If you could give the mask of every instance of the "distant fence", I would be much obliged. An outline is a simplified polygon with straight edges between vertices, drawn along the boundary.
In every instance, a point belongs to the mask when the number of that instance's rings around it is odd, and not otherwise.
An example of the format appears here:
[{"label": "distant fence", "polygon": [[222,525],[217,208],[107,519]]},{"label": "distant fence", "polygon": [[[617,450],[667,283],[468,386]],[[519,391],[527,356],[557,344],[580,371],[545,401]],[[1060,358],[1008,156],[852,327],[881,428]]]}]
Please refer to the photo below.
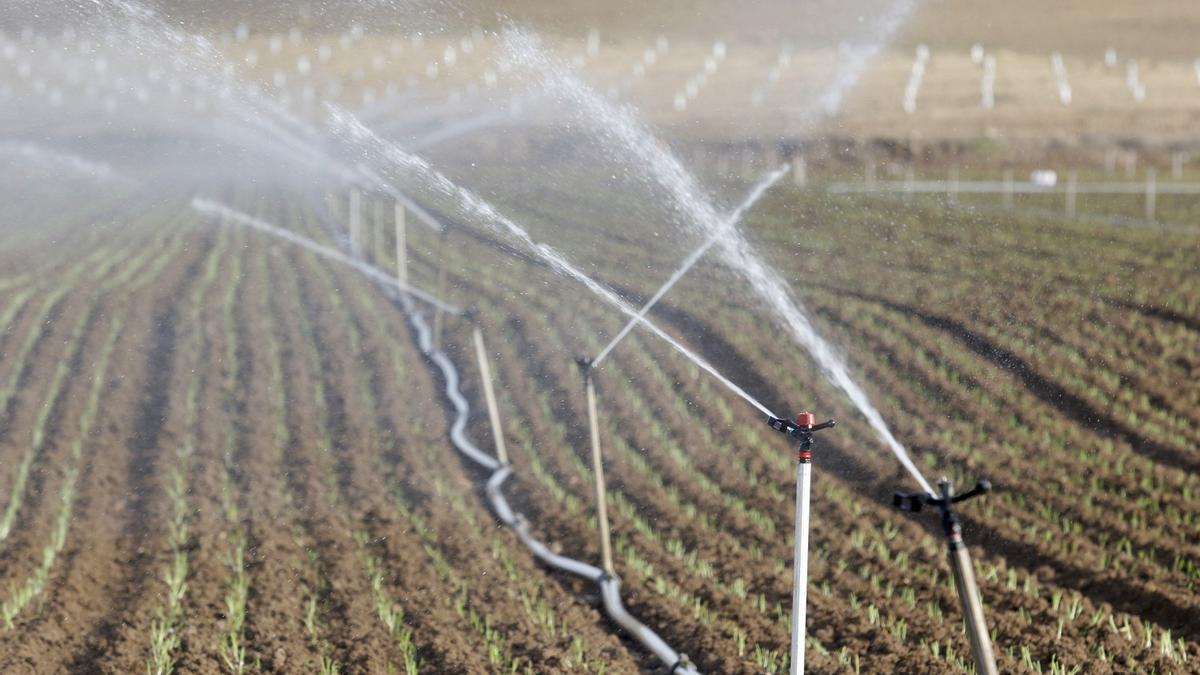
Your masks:
[{"label": "distant fence", "polygon": [[1200,183],[1157,183],[1150,180],[1142,181],[1087,182],[1049,186],[1029,182],[985,181],[916,180],[912,181],[832,182],[827,189],[834,193],[862,193],[879,192],[902,193],[981,194],[1067,194],[1073,191],[1078,194],[1145,194],[1149,192],[1160,194],[1200,194]]},{"label": "distant fence", "polygon": [[[1200,234],[1200,226],[1164,223],[1156,219],[1157,196],[1162,195],[1200,195],[1200,182],[1183,182],[1157,183],[1156,172],[1150,170],[1145,181],[1101,181],[1080,183],[1072,172],[1064,183],[1050,185],[1029,181],[1015,182],[1010,175],[1001,181],[961,181],[954,178],[953,171],[950,180],[927,180],[875,181],[870,171],[866,180],[833,182],[826,185],[827,192],[835,194],[881,194],[908,198],[916,194],[944,194],[950,202],[956,201],[959,194],[998,194],[1003,196],[1003,208],[1013,209],[1015,195],[1062,195],[1064,200],[1064,212],[1067,217],[1076,217],[1077,194],[1140,195],[1144,198],[1145,220],[1102,214],[1088,214],[1086,218],[1116,225],[1149,225],[1188,234]],[[1049,216],[1054,212],[1044,209],[1033,209],[1038,215]]]},{"label": "distant fence", "polygon": [[1015,194],[1060,194],[1064,196],[1064,210],[1067,216],[1074,217],[1076,213],[1077,194],[1142,195],[1144,199],[1145,221],[1155,222],[1158,195],[1200,195],[1200,182],[1179,182],[1159,183],[1156,172],[1152,169],[1147,172],[1145,181],[1115,181],[1079,182],[1074,172],[1069,173],[1065,182],[1049,184],[1026,181],[1013,181],[1010,172],[1003,180],[959,181],[953,171],[949,180],[917,180],[910,178],[898,181],[877,181],[873,179],[873,171],[869,171],[865,181],[832,182],[827,188],[830,193],[846,194],[853,193],[883,193],[910,196],[914,194],[945,194],[949,200],[956,200],[959,194],[1003,194],[1004,205],[1012,207]]}]

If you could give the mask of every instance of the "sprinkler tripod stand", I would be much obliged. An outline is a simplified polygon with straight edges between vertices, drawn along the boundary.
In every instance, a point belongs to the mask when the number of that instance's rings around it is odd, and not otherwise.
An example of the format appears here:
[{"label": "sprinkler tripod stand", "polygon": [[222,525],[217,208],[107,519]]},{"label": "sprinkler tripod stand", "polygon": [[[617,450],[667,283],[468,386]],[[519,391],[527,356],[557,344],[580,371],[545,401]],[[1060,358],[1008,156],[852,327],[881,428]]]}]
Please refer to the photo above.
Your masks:
[{"label": "sprinkler tripod stand", "polygon": [[798,439],[800,443],[797,453],[796,512],[794,542],[794,581],[792,615],[792,632],[790,662],[790,675],[798,675],[804,672],[804,656],[806,628],[806,608],[808,561],[809,507],[811,499],[811,451],[816,431],[831,428],[836,424],[833,419],[816,425],[814,415],[808,411],[797,414],[795,422],[783,418],[768,417],[768,425],[780,432]]},{"label": "sprinkler tripod stand", "polygon": [[975,660],[978,674],[983,675],[998,675],[997,667],[968,550],[962,538],[962,528],[954,504],[986,493],[992,489],[989,481],[981,480],[969,491],[952,496],[952,485],[950,479],[944,478],[937,482],[941,497],[923,493],[893,493],[893,505],[902,511],[917,513],[926,505],[937,507],[941,511],[943,532],[947,539],[948,555],[964,618],[964,622]]}]

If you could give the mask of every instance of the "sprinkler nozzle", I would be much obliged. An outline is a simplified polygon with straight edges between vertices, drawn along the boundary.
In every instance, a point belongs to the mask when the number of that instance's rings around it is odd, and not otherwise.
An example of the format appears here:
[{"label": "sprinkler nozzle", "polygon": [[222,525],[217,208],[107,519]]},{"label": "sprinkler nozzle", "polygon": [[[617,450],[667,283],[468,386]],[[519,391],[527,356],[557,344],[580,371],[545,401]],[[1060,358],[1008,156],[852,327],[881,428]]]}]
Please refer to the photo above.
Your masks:
[{"label": "sprinkler nozzle", "polygon": [[585,379],[590,376],[593,362],[591,358],[584,356],[576,357],[575,363],[579,367],[581,374]]},{"label": "sprinkler nozzle", "polygon": [[912,493],[894,492],[892,501],[895,508],[902,511],[912,513],[920,512],[925,505],[935,507],[941,510],[943,521],[943,528],[947,536],[954,536],[961,530],[957,514],[953,505],[988,492],[993,488],[989,480],[979,480],[971,490],[955,495],[951,494],[951,485],[949,480],[943,479],[938,483],[942,494],[941,498],[929,493]]},{"label": "sprinkler nozzle", "polygon": [[784,434],[801,438],[808,436],[813,432],[833,427],[837,424],[835,420],[830,420],[814,425],[815,417],[811,412],[800,412],[795,421],[784,418],[768,417],[767,422],[770,427],[779,431]]},{"label": "sprinkler nozzle", "polygon": [[836,422],[832,419],[818,424],[814,424],[815,416],[809,412],[800,412],[794,422],[783,418],[768,417],[767,424],[780,432],[798,439],[800,443],[799,456],[801,462],[808,462],[811,455],[810,451],[814,440],[814,432],[835,426]]}]

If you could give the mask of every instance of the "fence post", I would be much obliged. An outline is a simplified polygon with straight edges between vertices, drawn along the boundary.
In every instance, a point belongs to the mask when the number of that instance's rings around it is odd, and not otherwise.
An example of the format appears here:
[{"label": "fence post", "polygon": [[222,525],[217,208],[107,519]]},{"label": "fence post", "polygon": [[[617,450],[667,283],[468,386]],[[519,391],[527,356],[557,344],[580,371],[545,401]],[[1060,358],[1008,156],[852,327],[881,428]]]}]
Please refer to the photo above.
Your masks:
[{"label": "fence post", "polygon": [[1156,169],[1152,167],[1148,167],[1146,173],[1146,183],[1145,204],[1146,220],[1154,223],[1156,214]]},{"label": "fence post", "polygon": [[1014,207],[1014,171],[1011,169],[1005,169],[1003,176],[1004,189],[1003,194],[1003,207],[1010,210]]},{"label": "fence post", "polygon": [[372,245],[371,260],[375,265],[379,265],[384,259],[384,237],[383,233],[384,219],[384,203],[382,199],[375,199],[373,206],[373,212]]},{"label": "fence post", "polygon": [[1077,188],[1077,170],[1070,170],[1067,175],[1066,190],[1066,216],[1073,219],[1076,214]]},{"label": "fence post", "polygon": [[904,203],[910,203],[912,200],[914,189],[915,173],[914,168],[910,163],[906,168],[904,188]]}]

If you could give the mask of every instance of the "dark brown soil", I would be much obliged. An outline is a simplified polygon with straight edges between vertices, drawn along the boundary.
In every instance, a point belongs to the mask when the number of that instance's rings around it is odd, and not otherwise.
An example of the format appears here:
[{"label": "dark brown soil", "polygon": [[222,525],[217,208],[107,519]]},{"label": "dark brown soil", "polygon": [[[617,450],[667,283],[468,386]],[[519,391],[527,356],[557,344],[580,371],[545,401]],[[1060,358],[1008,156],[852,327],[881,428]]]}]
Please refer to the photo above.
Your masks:
[{"label": "dark brown soil", "polygon": [[[0,634],[0,672],[144,673],[151,658],[152,628],[166,608],[165,572],[179,552],[189,567],[172,656],[178,672],[228,673],[229,596],[236,542],[245,537],[248,592],[241,640],[247,672],[312,672],[333,662],[345,673],[404,672],[406,639],[424,672],[659,672],[661,666],[606,620],[589,585],[542,567],[484,505],[480,471],[449,444],[442,382],[418,352],[403,314],[372,286],[310,255],[193,215],[182,200],[136,220],[111,244],[113,265],[79,277],[47,316],[38,316],[57,279],[95,251],[82,244],[55,251],[61,259],[0,337],[0,383],[15,373],[20,390],[0,416],[0,477],[10,485],[43,405],[50,405],[46,433],[10,536],[0,545],[0,603],[36,572],[53,528],[74,440],[83,440],[83,457],[66,540],[36,598]],[[927,453],[960,482],[984,476],[1032,475],[1044,494],[1002,491],[963,509],[1003,671],[1081,666],[1086,672],[1182,672],[1197,668],[1194,514],[1199,497],[1191,476],[1197,425],[1187,413],[1200,390],[1191,383],[1164,384],[1198,344],[1185,263],[1152,238],[1076,238],[1112,268],[1139,268],[1178,289],[1137,322],[1126,319],[1143,304],[1088,301],[1094,288],[1115,299],[1123,282],[1078,269],[1055,288],[1019,289],[1058,240],[1043,232],[1014,247],[989,229],[968,235],[939,229],[926,239],[940,247],[973,236],[971,255],[1004,257],[992,279],[968,279],[973,295],[1029,293],[1031,319],[1013,327],[987,303],[956,299],[948,262],[922,255],[904,265],[878,262],[875,238],[842,244],[857,266],[804,287],[821,327],[843,338],[868,389],[924,466]],[[748,410],[672,353],[635,332],[597,375],[618,569],[629,609],[707,672],[756,673],[782,668],[787,651],[793,503],[791,449]],[[819,445],[814,505],[809,667],[814,672],[929,672],[961,669],[969,658],[934,523],[895,514],[885,497],[906,480],[862,425],[850,422]],[[536,264],[488,237],[453,232],[448,249],[450,299],[476,306],[489,344],[515,474],[506,486],[512,502],[554,548],[581,559],[597,560],[583,399],[573,356],[596,351],[621,320]],[[827,414],[852,421],[855,413],[808,372],[812,369],[718,279],[707,276],[664,301],[655,318],[772,407],[790,405],[795,395],[827,402]],[[474,409],[469,432],[482,448],[492,447],[468,325],[449,318],[444,339]],[[241,207],[318,238],[325,236],[311,215],[274,193],[240,201]],[[115,325],[119,331],[94,428],[81,439],[78,427],[100,347]],[[187,442],[196,448],[185,467],[188,534],[178,551],[171,546],[172,473]],[[594,254],[658,265],[631,235]],[[416,283],[431,286],[435,252],[417,245],[410,257]],[[1084,451],[1108,458],[1084,477],[1060,475]],[[654,289],[643,279],[608,279],[635,301]],[[1129,343],[1165,354],[1135,370]],[[784,227],[764,230],[781,251],[797,247]],[[787,227],[804,229],[824,214],[788,212]],[[403,630],[388,631],[379,607],[403,611]],[[49,396],[54,370],[64,361],[70,371],[58,396]],[[1087,316],[1099,329],[1062,321],[1054,307]],[[1028,428],[996,410],[1026,410]],[[130,273],[119,292],[104,289],[123,269]],[[781,268],[808,275],[807,263],[782,260]],[[1104,389],[1111,377],[1140,396]],[[15,355],[30,334],[34,345],[19,363]],[[191,390],[198,405],[190,424],[186,403]],[[1053,354],[1028,349],[1034,334]],[[1155,424],[1134,426],[1126,408]]]}]

